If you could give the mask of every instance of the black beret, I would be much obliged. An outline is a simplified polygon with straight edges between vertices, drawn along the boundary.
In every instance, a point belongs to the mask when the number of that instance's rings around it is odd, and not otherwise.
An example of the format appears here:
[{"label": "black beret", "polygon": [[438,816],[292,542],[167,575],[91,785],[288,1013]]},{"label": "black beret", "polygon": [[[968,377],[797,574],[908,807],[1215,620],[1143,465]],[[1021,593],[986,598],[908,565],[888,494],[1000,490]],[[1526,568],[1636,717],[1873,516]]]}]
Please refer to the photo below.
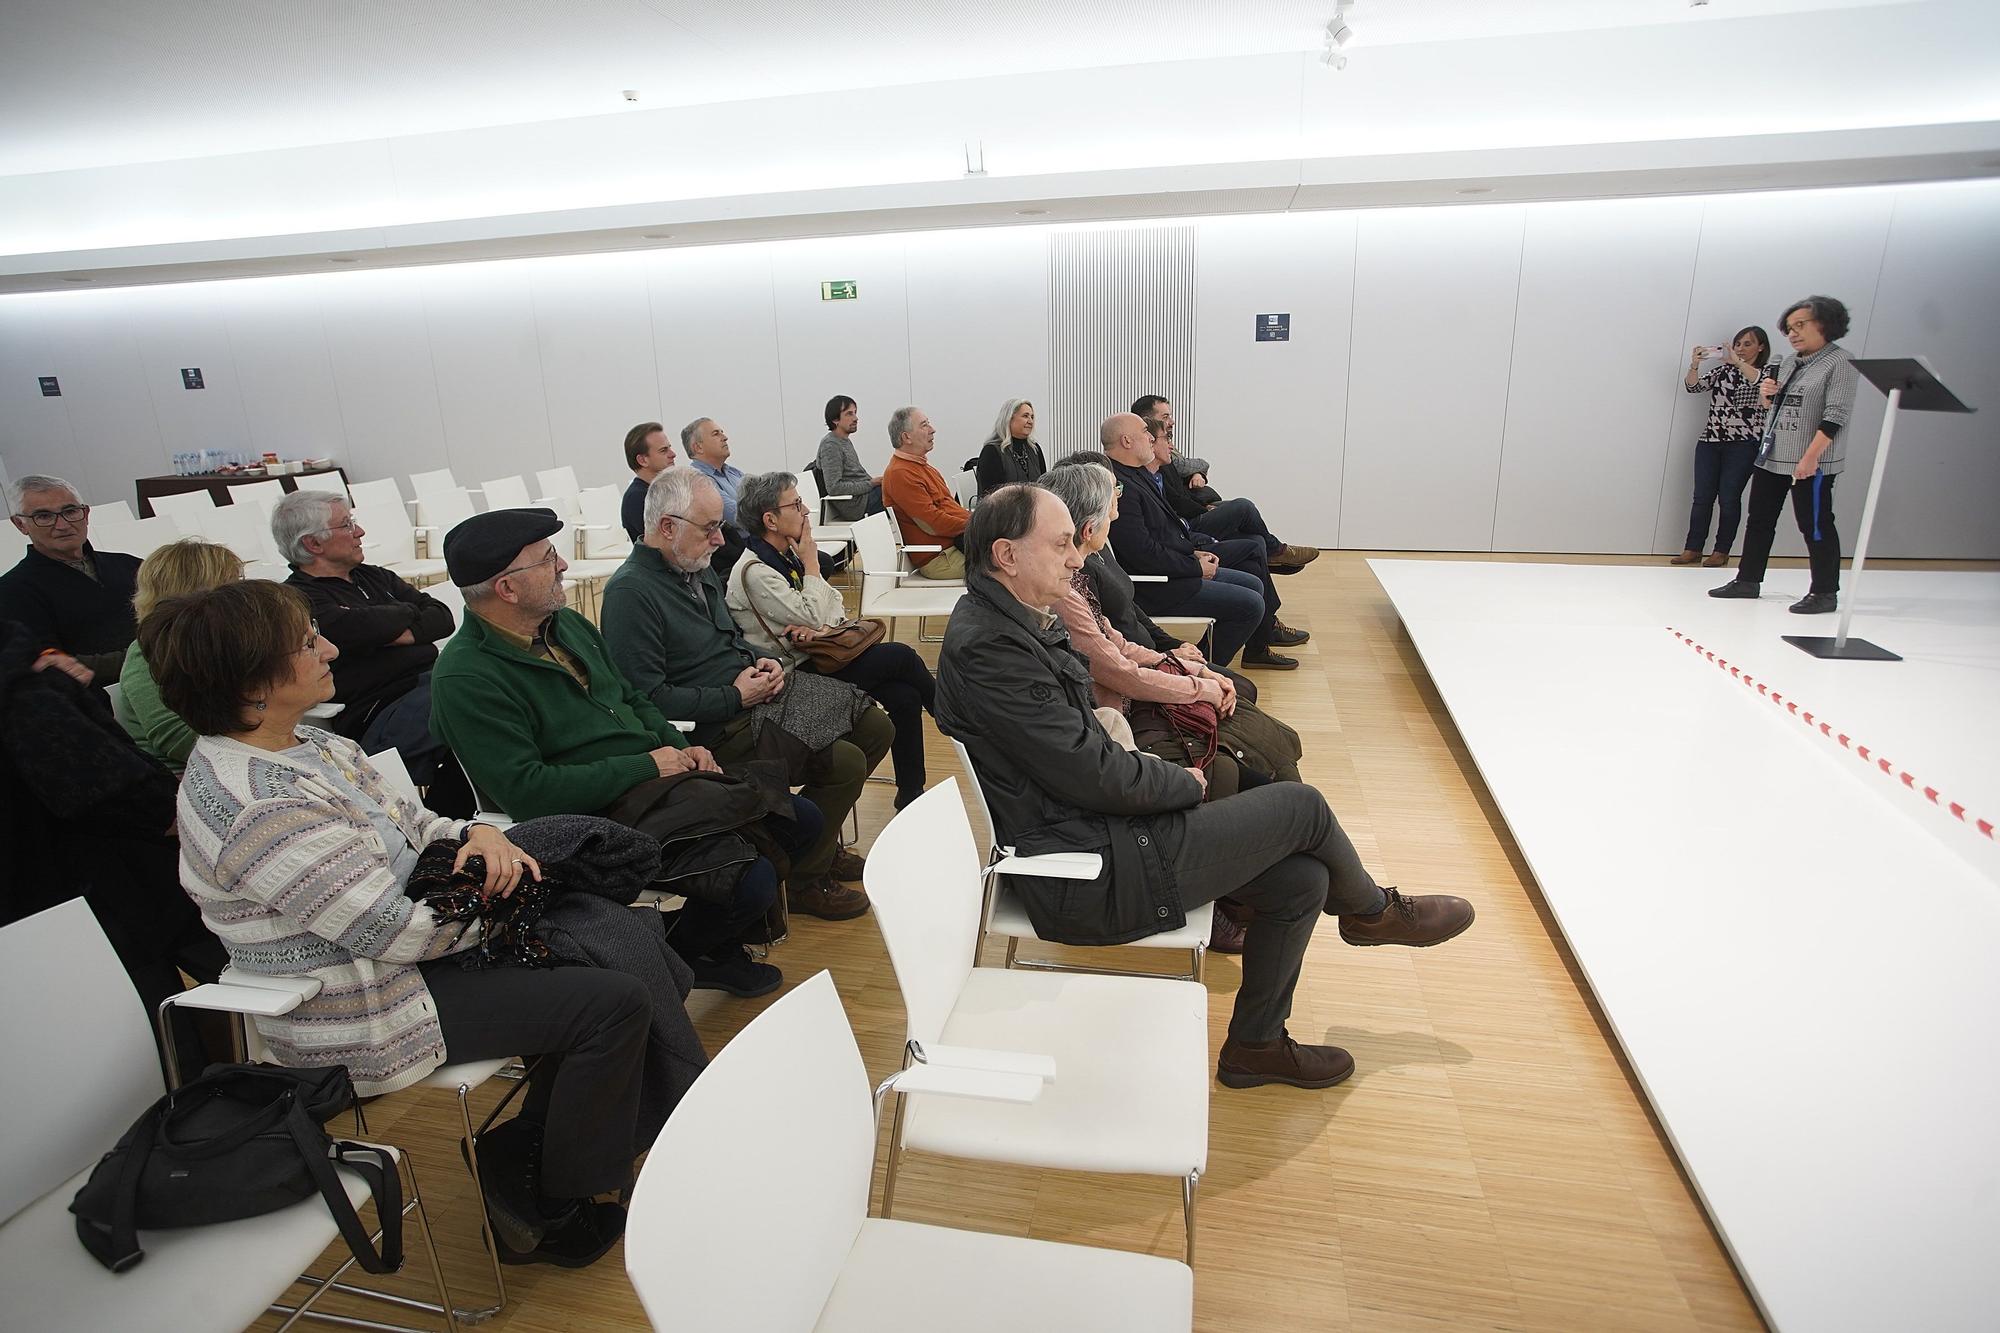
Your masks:
[{"label": "black beret", "polygon": [[451,529],[444,538],[443,553],[451,582],[459,588],[479,584],[511,568],[524,548],[559,531],[563,522],[547,508],[512,508],[490,511],[467,518]]}]

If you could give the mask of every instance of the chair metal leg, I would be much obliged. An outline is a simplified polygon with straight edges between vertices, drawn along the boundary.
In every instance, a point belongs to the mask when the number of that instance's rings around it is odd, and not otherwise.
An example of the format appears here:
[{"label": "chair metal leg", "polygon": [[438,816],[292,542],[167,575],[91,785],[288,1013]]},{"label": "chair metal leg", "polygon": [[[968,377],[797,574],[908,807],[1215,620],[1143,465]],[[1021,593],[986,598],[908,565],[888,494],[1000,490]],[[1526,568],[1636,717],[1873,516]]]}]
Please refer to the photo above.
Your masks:
[{"label": "chair metal leg", "polygon": [[470,1117],[470,1087],[462,1082],[456,1090],[464,1137],[463,1141],[468,1171],[473,1187],[473,1196],[494,1279],[495,1303],[488,1308],[457,1311],[457,1316],[467,1323],[479,1323],[499,1312],[506,1304],[506,1290],[497,1253],[497,1244],[485,1213],[483,1187],[478,1160],[477,1138]]},{"label": "chair metal leg", "polygon": [[902,1138],[907,1104],[907,1096],[897,1092],[885,1173],[882,1202],[879,1216],[885,1220],[891,1217],[897,1180]]},{"label": "chair metal leg", "polygon": [[1207,948],[1205,943],[1198,942],[1191,950],[1192,958],[1192,967],[1190,979],[1198,983],[1204,982],[1205,962]]},{"label": "chair metal leg", "polygon": [[1196,1233],[1195,1207],[1201,1172],[1197,1169],[1190,1172],[1182,1181],[1186,1235],[1185,1262],[1192,1268],[1195,1259]]},{"label": "chair metal leg", "polygon": [[405,1211],[407,1216],[413,1213],[424,1252],[429,1263],[438,1297],[438,1308],[445,1318],[447,1333],[455,1333],[459,1322],[458,1312],[453,1304],[450,1291],[445,1280],[428,1217],[422,1201],[413,1158],[406,1152],[402,1157],[409,1172],[410,1184],[410,1199]]},{"label": "chair metal leg", "polygon": [[1011,969],[1015,966],[1020,940],[1018,936],[1009,936],[1004,963],[1004,968]]}]

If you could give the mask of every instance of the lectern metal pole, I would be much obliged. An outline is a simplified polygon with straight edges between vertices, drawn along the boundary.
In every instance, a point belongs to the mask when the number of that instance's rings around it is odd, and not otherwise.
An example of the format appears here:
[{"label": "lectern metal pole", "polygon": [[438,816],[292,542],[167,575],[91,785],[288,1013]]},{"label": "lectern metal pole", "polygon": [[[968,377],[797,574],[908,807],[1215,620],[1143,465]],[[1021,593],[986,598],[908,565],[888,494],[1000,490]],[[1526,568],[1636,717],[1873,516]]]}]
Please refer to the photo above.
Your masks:
[{"label": "lectern metal pole", "polygon": [[1889,390],[1886,410],[1857,538],[1847,592],[1841,612],[1835,642],[1836,651],[1845,649],[1856,604],[1856,595],[1863,570],[1870,536],[1903,391],[1900,386]]}]

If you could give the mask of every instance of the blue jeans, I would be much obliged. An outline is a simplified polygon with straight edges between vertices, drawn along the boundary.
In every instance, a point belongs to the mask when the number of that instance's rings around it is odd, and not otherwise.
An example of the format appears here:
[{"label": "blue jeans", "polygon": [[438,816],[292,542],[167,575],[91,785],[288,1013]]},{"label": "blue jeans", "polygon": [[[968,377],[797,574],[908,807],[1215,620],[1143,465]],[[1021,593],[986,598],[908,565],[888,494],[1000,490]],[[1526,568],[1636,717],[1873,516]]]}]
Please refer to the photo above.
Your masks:
[{"label": "blue jeans", "polygon": [[1135,599],[1149,614],[1211,617],[1215,622],[1210,658],[1217,666],[1226,666],[1259,629],[1267,615],[1263,586],[1255,576],[1228,568],[1219,568],[1213,580],[1203,580],[1191,593],[1175,597],[1165,586],[1154,584],[1136,584]]},{"label": "blue jeans", "polygon": [[1743,493],[1754,466],[1757,444],[1750,441],[1731,443],[1703,440],[1696,445],[1693,495],[1689,527],[1683,549],[1699,552],[1704,548],[1713,507],[1720,501],[1720,520],[1717,527],[1715,550],[1725,555],[1730,552],[1741,520]]},{"label": "blue jeans", "polygon": [[[764,918],[780,889],[775,867],[769,859],[760,855],[741,875],[726,903],[689,898],[668,936],[668,942],[683,959],[691,964],[701,960],[728,957]],[[764,819],[760,828],[795,860],[813,847],[823,833],[823,813],[809,799],[792,795],[793,820],[771,817]]]},{"label": "blue jeans", "polygon": [[1267,555],[1275,555],[1284,544],[1271,533],[1254,502],[1244,497],[1238,497],[1218,503],[1193,520],[1189,526],[1219,542],[1241,537],[1255,537],[1264,545]]}]

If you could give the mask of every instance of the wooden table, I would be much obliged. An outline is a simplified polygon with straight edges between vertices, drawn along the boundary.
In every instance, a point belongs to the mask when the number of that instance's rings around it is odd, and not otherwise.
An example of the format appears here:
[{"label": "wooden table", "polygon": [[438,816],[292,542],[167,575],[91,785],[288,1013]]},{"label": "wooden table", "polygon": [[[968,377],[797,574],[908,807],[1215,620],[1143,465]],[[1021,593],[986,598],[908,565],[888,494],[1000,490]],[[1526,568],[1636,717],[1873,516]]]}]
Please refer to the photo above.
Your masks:
[{"label": "wooden table", "polygon": [[274,479],[280,481],[287,493],[297,491],[299,478],[333,473],[339,475],[344,487],[347,483],[343,467],[335,465],[276,476],[238,473],[228,474],[170,475],[140,478],[136,482],[138,515],[143,519],[155,516],[151,501],[155,497],[207,490],[217,506],[233,504],[230,488]]}]

